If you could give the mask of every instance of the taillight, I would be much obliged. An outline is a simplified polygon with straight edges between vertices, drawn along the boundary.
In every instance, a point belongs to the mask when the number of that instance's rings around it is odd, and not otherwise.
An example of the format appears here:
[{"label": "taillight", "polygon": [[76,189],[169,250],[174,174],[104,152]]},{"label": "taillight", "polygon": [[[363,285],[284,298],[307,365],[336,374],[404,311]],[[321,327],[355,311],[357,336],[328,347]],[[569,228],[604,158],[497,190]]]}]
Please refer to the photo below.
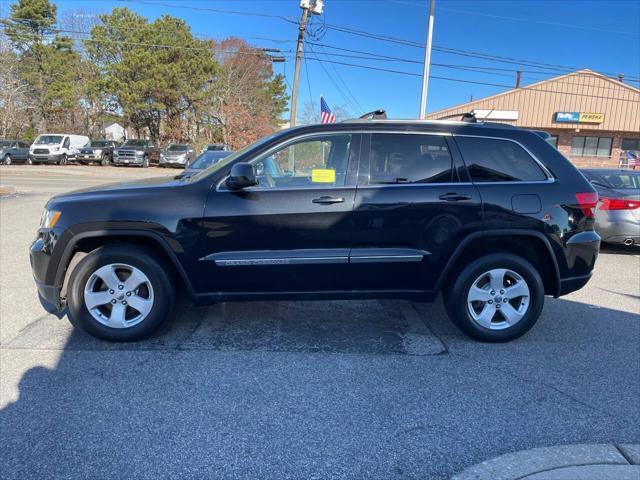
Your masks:
[{"label": "taillight", "polygon": [[598,194],[595,192],[587,192],[583,193],[576,193],[575,196],[578,203],[584,215],[588,218],[593,218],[595,214],[594,210],[598,202]]},{"label": "taillight", "polygon": [[634,200],[616,199],[606,198],[606,197],[601,199],[602,203],[599,208],[602,210],[632,210],[640,208],[640,201]]}]

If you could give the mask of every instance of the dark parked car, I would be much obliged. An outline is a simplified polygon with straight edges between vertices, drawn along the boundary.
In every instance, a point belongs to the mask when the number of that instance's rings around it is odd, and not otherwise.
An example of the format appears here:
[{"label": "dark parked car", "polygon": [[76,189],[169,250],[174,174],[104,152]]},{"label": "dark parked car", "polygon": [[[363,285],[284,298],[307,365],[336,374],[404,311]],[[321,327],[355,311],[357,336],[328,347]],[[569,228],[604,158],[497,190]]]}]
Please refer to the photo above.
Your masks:
[{"label": "dark parked car", "polygon": [[[67,304],[71,323],[99,338],[115,341],[142,339],[150,334],[170,315],[178,288],[182,287],[198,305],[234,300],[396,298],[430,302],[442,291],[448,314],[464,332],[482,341],[501,342],[520,337],[534,325],[542,310],[545,295],[557,297],[582,288],[591,277],[601,241],[593,229],[597,194],[589,182],[565,157],[536,133],[504,125],[460,122],[357,120],[293,128],[271,135],[192,176],[148,179],[58,195],[48,202],[38,234],[29,252],[40,299],[47,310],[60,314]],[[70,272],[66,272],[71,260],[79,252],[87,253]]]},{"label": "dark parked car", "polygon": [[118,147],[113,150],[113,164],[117,166],[126,165],[140,166],[145,168],[152,164],[158,164],[160,156],[160,148],[151,141],[143,139],[130,139]]},{"label": "dark parked car", "polygon": [[32,164],[32,161],[29,155],[29,145],[28,143],[16,140],[0,140],[0,162],[5,165],[9,165],[15,163],[21,163]]},{"label": "dark parked car", "polygon": [[185,168],[185,166],[195,159],[195,152],[192,146],[185,144],[170,144],[160,153],[159,166],[162,167],[172,167]]},{"label": "dark parked car", "polygon": [[207,144],[203,150],[204,151],[225,151],[229,150],[227,145],[223,144]]},{"label": "dark parked car", "polygon": [[640,171],[617,169],[585,169],[581,171],[598,191],[599,201],[595,214],[596,221],[595,228],[604,243],[623,244],[628,246],[640,244]]},{"label": "dark parked car", "polygon": [[201,154],[191,163],[187,166],[183,172],[184,176],[189,176],[199,172],[210,167],[233,153],[234,152],[228,151],[215,151],[206,151]]},{"label": "dark parked car", "polygon": [[90,143],[81,148],[76,158],[80,162],[84,164],[98,163],[103,166],[107,166],[112,162],[114,149],[118,146],[117,142],[110,140],[92,140]]}]

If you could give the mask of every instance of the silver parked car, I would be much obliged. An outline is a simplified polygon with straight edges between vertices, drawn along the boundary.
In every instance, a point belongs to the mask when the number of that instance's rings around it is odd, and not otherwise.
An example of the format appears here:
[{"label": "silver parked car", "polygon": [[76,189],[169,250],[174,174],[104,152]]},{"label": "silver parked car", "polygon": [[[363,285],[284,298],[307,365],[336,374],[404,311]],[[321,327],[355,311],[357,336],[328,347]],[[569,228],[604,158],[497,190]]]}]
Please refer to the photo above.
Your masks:
[{"label": "silver parked car", "polygon": [[192,146],[185,144],[170,144],[160,153],[159,167],[176,167],[183,168],[192,161],[195,159],[195,153]]},{"label": "silver parked car", "polygon": [[640,171],[617,169],[583,169],[582,172],[597,190],[599,196],[599,200],[595,215],[596,223],[595,229],[601,237],[603,242],[630,245],[640,245]]}]

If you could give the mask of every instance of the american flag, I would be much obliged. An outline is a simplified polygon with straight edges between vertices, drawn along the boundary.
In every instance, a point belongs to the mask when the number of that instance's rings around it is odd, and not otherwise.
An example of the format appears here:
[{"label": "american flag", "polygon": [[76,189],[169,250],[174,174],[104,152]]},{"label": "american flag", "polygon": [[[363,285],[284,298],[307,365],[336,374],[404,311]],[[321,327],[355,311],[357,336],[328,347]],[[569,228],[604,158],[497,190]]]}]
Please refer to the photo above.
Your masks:
[{"label": "american flag", "polygon": [[329,107],[322,96],[321,96],[320,100],[321,106],[321,123],[325,124],[326,123],[334,123],[336,119],[335,115],[333,114],[332,113]]}]

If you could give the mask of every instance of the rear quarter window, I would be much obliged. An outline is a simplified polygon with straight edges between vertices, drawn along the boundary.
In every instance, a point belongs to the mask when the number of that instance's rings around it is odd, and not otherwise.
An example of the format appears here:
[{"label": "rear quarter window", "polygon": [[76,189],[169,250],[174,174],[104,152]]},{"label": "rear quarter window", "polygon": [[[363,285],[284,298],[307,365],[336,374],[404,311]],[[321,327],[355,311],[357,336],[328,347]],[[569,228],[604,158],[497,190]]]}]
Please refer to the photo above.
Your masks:
[{"label": "rear quarter window", "polygon": [[548,178],[542,169],[526,150],[516,143],[506,140],[476,137],[457,137],[455,138],[473,182],[506,182],[529,181],[543,181]]}]

